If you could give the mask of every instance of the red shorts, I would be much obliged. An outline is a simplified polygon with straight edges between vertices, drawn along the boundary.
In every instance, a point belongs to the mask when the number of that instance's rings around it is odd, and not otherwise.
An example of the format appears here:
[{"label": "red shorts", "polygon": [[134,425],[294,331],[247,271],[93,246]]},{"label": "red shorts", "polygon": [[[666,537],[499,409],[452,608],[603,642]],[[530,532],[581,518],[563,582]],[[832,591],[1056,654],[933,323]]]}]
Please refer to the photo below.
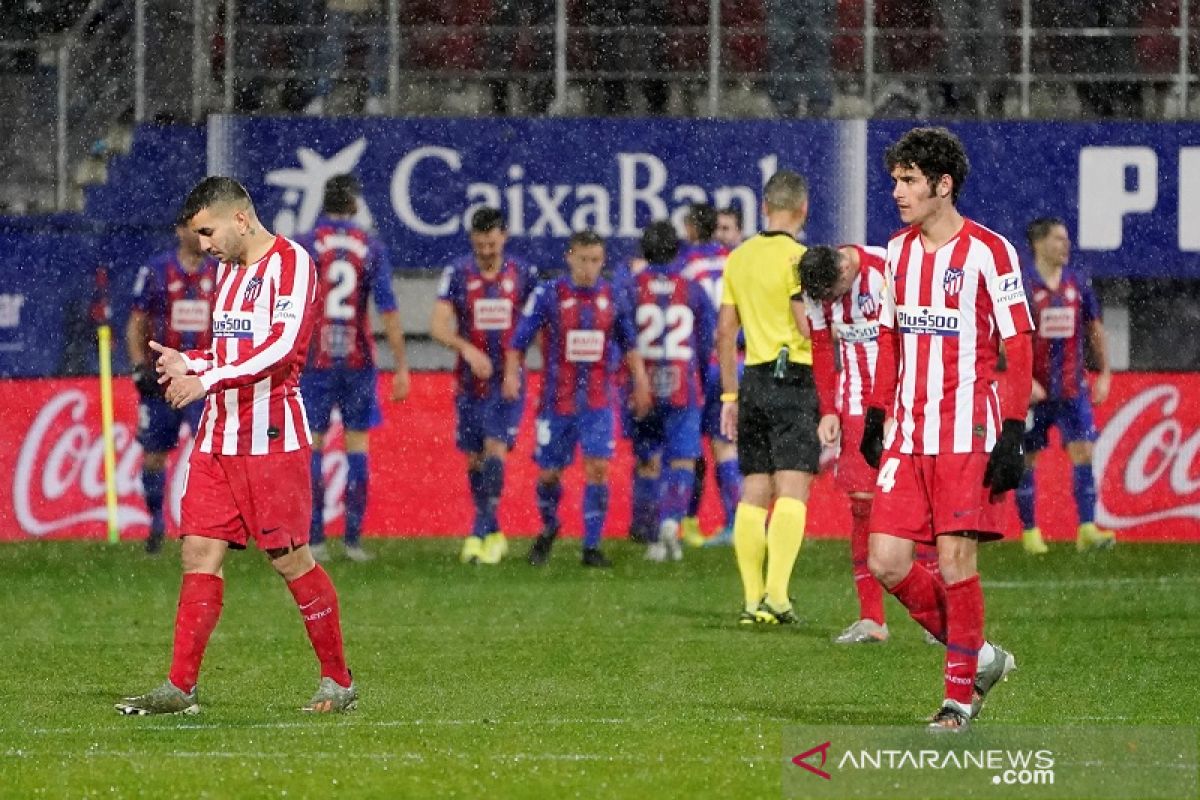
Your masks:
[{"label": "red shorts", "polygon": [[983,486],[983,477],[989,457],[987,453],[955,453],[936,455],[913,455],[888,451],[883,456],[877,479],[871,519],[871,530],[923,543],[933,543],[939,534],[966,531],[978,532],[980,540],[1002,539],[1011,492],[993,498],[991,490]]},{"label": "red shorts", "polygon": [[181,531],[183,535],[195,535],[227,541],[234,549],[242,549],[252,537],[260,550],[296,548],[308,542],[312,500],[310,449],[306,447],[290,452],[259,455],[213,455],[193,448],[187,467],[184,492],[181,503]]},{"label": "red shorts", "polygon": [[841,449],[835,467],[835,484],[846,493],[874,493],[877,471],[866,462],[859,449],[863,434],[865,417],[843,413],[840,417],[841,425]]}]

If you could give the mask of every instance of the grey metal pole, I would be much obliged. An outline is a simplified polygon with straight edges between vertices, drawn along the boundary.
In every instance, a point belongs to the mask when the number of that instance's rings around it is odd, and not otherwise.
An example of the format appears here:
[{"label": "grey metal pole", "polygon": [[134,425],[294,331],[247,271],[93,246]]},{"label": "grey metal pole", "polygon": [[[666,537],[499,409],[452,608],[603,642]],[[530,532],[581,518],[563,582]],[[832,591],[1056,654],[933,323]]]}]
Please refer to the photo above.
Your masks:
[{"label": "grey metal pole", "polygon": [[193,122],[200,120],[203,109],[203,91],[202,86],[206,87],[208,82],[204,80],[204,71],[203,67],[204,51],[203,42],[204,30],[203,0],[193,0],[192,7],[192,52],[191,89],[192,93],[191,118]]},{"label": "grey metal pole", "polygon": [[864,0],[864,27],[863,31],[864,55],[864,80],[863,95],[868,108],[873,114],[874,86],[876,77],[875,58],[876,37],[875,16],[875,5],[874,0]]},{"label": "grey metal pole", "polygon": [[66,140],[68,133],[68,93],[67,89],[69,62],[68,44],[65,40],[59,46],[57,52],[57,110],[56,133],[56,206],[59,211],[65,210],[67,190],[67,144]]},{"label": "grey metal pole", "polygon": [[555,21],[555,49],[554,98],[551,113],[556,116],[560,116],[565,112],[567,88],[567,45],[568,33],[567,0],[556,0]]},{"label": "grey metal pole", "polygon": [[388,78],[387,91],[388,113],[393,116],[398,114],[399,110],[400,78],[400,53],[401,43],[399,27],[400,17],[400,0],[388,0],[388,11],[387,15],[389,31],[388,40]]},{"label": "grey metal pole", "polygon": [[709,0],[709,44],[707,112],[709,117],[718,117],[720,110],[720,85],[721,77],[720,73],[722,41],[721,30],[721,0]]},{"label": "grey metal pole", "polygon": [[1028,118],[1031,114],[1031,43],[1032,37],[1031,0],[1022,0],[1021,17],[1021,65],[1020,88],[1020,113],[1023,118]]},{"label": "grey metal pole", "polygon": [[225,45],[224,60],[224,110],[226,114],[232,113],[234,102],[234,66],[235,32],[236,0],[226,0],[224,32]]},{"label": "grey metal pole", "polygon": [[145,117],[146,99],[145,95],[146,87],[145,59],[145,0],[135,0],[134,45],[134,118],[136,123],[144,122]]},{"label": "grey metal pole", "polygon": [[1181,117],[1186,117],[1188,112],[1190,89],[1189,50],[1190,28],[1189,21],[1190,5],[1189,0],[1179,0],[1180,17],[1179,40],[1179,74],[1177,79],[1179,95],[1179,113]]}]

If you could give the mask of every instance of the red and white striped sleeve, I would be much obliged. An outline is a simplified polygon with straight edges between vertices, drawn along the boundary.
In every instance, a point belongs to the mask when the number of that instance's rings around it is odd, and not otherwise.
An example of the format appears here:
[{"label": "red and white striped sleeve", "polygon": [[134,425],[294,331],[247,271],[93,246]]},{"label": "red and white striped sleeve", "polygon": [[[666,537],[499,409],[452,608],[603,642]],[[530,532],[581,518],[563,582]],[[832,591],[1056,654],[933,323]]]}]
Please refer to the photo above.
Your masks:
[{"label": "red and white striped sleeve", "polygon": [[308,336],[301,335],[305,328],[313,323],[309,309],[315,301],[317,287],[311,258],[304,249],[289,240],[274,256],[266,272],[266,287],[271,293],[271,331],[263,341],[231,362],[213,367],[200,374],[200,380],[205,389],[210,392],[251,385],[271,374],[292,364],[296,357],[303,358]]},{"label": "red and white striped sleeve", "polygon": [[1015,249],[1005,238],[984,229],[984,235],[980,237],[991,253],[991,258],[982,261],[981,270],[1001,337],[1008,340],[1018,334],[1030,332],[1033,328],[1032,321],[1023,284],[1022,275]]}]

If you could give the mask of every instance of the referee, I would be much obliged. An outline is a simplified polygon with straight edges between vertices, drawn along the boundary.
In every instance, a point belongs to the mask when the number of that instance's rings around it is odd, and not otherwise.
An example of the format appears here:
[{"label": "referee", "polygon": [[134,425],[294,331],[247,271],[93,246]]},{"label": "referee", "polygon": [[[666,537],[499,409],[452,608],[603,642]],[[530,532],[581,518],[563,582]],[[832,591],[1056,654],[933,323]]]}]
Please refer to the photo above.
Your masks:
[{"label": "referee", "polygon": [[[721,432],[737,442],[739,466],[744,476],[743,494],[734,519],[734,548],[744,590],[744,609],[739,618],[740,623],[788,624],[796,622],[787,587],[804,535],[810,486],[819,464],[820,446],[817,435],[818,407],[812,368],[811,346],[798,277],[798,263],[806,248],[794,238],[806,221],[809,195],[804,177],[783,169],[769,180],[764,189],[765,230],[736,248],[726,261],[718,335],[718,349],[722,384]],[[739,388],[736,346],[739,330],[744,330],[746,353],[744,374]],[[766,517],[774,499],[769,526]]]}]

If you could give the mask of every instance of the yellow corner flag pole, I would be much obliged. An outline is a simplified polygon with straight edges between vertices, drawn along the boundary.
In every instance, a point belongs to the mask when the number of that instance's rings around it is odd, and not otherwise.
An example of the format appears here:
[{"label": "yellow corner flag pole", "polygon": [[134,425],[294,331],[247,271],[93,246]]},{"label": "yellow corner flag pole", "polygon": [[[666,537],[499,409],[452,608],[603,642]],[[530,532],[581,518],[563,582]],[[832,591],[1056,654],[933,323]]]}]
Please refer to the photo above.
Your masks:
[{"label": "yellow corner flag pole", "polygon": [[118,542],[120,533],[118,525],[118,512],[116,480],[114,425],[114,409],[113,402],[111,357],[112,339],[111,328],[107,323],[98,327],[98,337],[103,445],[103,458],[105,478],[108,540],[110,544]]}]

